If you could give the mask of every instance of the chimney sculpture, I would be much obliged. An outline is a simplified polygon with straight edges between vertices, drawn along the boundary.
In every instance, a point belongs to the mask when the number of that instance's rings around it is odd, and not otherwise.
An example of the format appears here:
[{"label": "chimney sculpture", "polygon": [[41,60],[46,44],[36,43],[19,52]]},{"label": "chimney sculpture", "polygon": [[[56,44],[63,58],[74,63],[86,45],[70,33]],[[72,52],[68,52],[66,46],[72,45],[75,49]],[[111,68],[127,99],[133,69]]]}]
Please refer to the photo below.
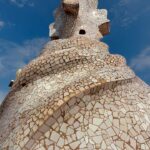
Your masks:
[{"label": "chimney sculpture", "polygon": [[50,25],[50,36],[52,40],[47,43],[43,49],[39,57],[33,60],[18,73],[10,91],[0,108],[0,150],[150,150],[150,87],[137,77],[131,69],[126,65],[126,61],[122,56],[110,54],[108,46],[104,43],[99,41],[103,36],[109,33],[109,21],[107,18],[107,11],[103,9],[97,10],[98,0],[62,0],[60,6],[55,12],[56,22]]}]

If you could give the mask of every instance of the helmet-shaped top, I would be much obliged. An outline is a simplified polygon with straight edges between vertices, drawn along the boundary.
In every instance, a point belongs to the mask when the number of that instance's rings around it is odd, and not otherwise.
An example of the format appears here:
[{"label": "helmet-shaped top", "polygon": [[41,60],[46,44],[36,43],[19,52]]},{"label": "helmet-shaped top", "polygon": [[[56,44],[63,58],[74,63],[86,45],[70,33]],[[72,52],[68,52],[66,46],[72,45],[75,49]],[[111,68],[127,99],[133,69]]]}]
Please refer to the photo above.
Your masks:
[{"label": "helmet-shaped top", "polygon": [[62,0],[61,3],[60,7],[55,11],[55,23],[51,24],[50,27],[50,36],[52,40],[56,39],[60,39],[69,38],[74,36],[78,36],[80,35],[88,37],[95,39],[99,39],[103,37],[105,35],[109,33],[109,21],[107,18],[107,10],[103,9],[97,9],[98,5],[98,0]]}]

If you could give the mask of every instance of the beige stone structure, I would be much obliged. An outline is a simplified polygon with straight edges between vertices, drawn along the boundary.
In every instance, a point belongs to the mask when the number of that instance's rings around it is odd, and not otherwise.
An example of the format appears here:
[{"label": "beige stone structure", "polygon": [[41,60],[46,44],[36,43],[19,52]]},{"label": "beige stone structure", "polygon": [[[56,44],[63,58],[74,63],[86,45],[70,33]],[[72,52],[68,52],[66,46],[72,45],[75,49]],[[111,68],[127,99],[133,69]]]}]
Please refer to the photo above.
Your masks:
[{"label": "beige stone structure", "polygon": [[48,42],[45,46],[39,57],[32,61],[26,66],[17,72],[17,76],[10,92],[3,103],[0,109],[0,150],[150,150],[150,87],[140,80],[126,64],[126,60],[121,55],[113,55],[109,53],[109,49],[107,45],[99,41],[104,35],[109,33],[109,21],[107,18],[107,10],[97,10],[98,0],[63,0],[55,14],[56,18],[56,22],[49,26],[51,30],[50,34],[52,41]]}]

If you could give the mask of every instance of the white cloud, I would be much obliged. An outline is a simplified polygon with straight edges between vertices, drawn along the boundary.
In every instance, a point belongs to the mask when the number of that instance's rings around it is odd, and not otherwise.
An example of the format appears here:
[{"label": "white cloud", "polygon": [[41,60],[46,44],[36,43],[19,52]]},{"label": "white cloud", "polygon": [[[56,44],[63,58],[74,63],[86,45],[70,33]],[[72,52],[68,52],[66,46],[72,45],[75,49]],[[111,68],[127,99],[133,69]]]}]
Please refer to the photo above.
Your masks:
[{"label": "white cloud", "polygon": [[131,60],[130,66],[137,71],[150,71],[150,46],[146,48],[147,49],[142,50],[140,54],[139,54],[134,58]]},{"label": "white cloud", "polygon": [[7,28],[11,28],[15,26],[16,24],[9,21],[3,21],[1,18],[0,20],[0,32],[4,27]]},{"label": "white cloud", "polygon": [[0,30],[5,26],[5,22],[0,20]]},{"label": "white cloud", "polygon": [[24,7],[26,5],[33,7],[34,5],[34,3],[30,0],[10,0],[10,2],[11,2],[19,7]]},{"label": "white cloud", "polygon": [[114,4],[111,9],[110,12],[111,13],[113,17],[112,21],[114,21],[116,25],[117,24],[118,24],[122,26],[127,26],[129,25],[140,18],[142,15],[150,11],[150,7],[149,2],[148,0],[147,1],[137,0],[119,0],[119,2]]},{"label": "white cloud", "polygon": [[41,50],[43,46],[48,40],[47,38],[38,38],[34,39],[25,41],[21,44],[17,44],[13,42],[0,39],[0,71],[1,77],[8,76],[13,74],[20,68],[21,68],[32,59],[38,55]]}]

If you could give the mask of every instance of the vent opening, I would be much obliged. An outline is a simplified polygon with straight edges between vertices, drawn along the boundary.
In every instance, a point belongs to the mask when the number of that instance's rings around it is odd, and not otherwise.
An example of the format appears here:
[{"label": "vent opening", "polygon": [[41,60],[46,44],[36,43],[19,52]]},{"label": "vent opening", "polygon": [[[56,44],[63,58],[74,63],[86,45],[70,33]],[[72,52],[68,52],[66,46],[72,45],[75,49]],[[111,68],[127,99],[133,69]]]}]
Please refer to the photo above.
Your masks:
[{"label": "vent opening", "polygon": [[21,84],[23,88],[24,87],[26,86],[26,83],[23,83]]},{"label": "vent opening", "polygon": [[11,80],[9,84],[9,87],[12,87],[14,83],[14,80]]},{"label": "vent opening", "polygon": [[59,38],[59,36],[53,36],[52,35],[51,40],[58,40]]},{"label": "vent opening", "polygon": [[83,29],[82,28],[79,32],[79,34],[84,35],[86,34],[86,31]]}]

